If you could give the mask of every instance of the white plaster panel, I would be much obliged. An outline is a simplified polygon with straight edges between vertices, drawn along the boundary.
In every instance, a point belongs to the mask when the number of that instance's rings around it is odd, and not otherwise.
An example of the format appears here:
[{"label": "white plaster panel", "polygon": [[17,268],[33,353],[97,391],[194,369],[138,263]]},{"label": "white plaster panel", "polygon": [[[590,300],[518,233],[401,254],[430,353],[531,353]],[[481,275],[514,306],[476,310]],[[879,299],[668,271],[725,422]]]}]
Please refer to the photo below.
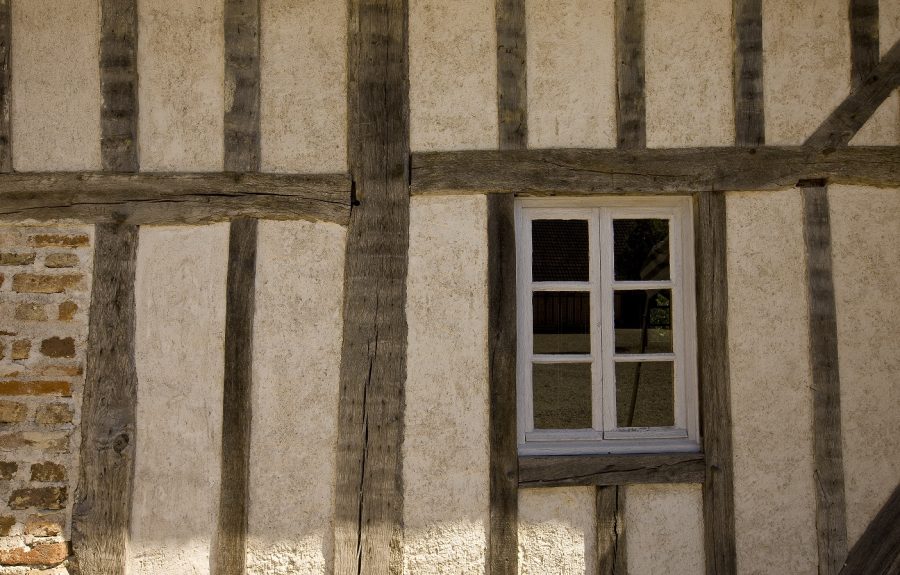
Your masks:
[{"label": "white plaster panel", "polygon": [[248,546],[248,573],[266,575],[295,573],[326,574],[331,561],[331,542],[334,495],[334,471],[341,346],[345,228],[335,224],[288,221],[284,222],[260,221],[258,240],[253,356],[253,419],[250,458],[250,494]]},{"label": "white plaster panel", "polygon": [[519,575],[575,575],[595,573],[597,569],[596,546],[596,508],[594,487],[569,487],[561,488],[520,489],[518,498],[519,512],[518,542],[519,550]]},{"label": "white plaster panel", "polygon": [[[900,145],[900,90],[895,90],[876,111],[870,119],[851,141],[851,145]],[[880,51],[883,56],[900,38],[900,3],[895,0],[879,0],[879,34]]]},{"label": "white plaster panel", "polygon": [[614,0],[526,0],[527,58],[529,141],[530,147],[616,147],[616,89]]},{"label": "white plaster panel", "polygon": [[847,525],[849,544],[854,544],[897,485],[900,472],[900,390],[897,377],[900,372],[900,347],[897,343],[900,321],[895,309],[900,297],[900,285],[897,280],[900,268],[900,190],[834,186],[829,191],[832,232],[832,250],[837,318]]},{"label": "white plaster panel", "polygon": [[99,72],[99,4],[96,0],[28,0],[11,2],[12,51],[11,56],[11,119],[13,164],[17,171],[55,170],[88,170],[101,168],[100,145],[100,114],[101,100]]},{"label": "white plaster panel", "polygon": [[133,575],[168,573],[200,575],[209,573],[211,541],[216,529],[220,485],[225,296],[228,244],[228,224],[199,227],[140,227],[135,288],[137,317],[135,349],[138,380],[136,446],[131,537],[128,550],[128,574]]},{"label": "white plaster panel", "polygon": [[492,149],[498,146],[496,87],[496,32],[493,0],[409,0],[410,137],[412,150],[419,151],[465,149]]},{"label": "white plaster panel", "polygon": [[484,573],[489,512],[489,475],[487,355],[487,215],[485,195],[412,198],[410,221],[410,247],[407,292],[408,349],[403,467],[404,479],[404,571],[410,575],[451,573],[479,575]]},{"label": "white plaster panel", "polygon": [[702,2],[690,0],[647,0],[645,6],[645,58],[647,146],[654,147],[726,146],[734,144],[732,8],[732,0],[709,0]]},{"label": "white plaster panel", "polygon": [[769,573],[816,574],[817,568],[812,443],[812,401],[809,370],[808,327],[802,200],[797,190],[727,195],[728,322],[734,464],[735,518],[738,573],[764,575]]},{"label": "white plaster panel", "polygon": [[702,492],[699,484],[681,485],[631,485],[626,488],[625,523],[627,532],[626,545],[629,572],[644,575],[696,575],[704,572],[704,556],[702,502]]},{"label": "white plaster panel", "polygon": [[767,144],[782,145],[801,144],[850,92],[850,45],[847,0],[763,0],[764,97]]},{"label": "white plaster panel", "polygon": [[224,39],[223,2],[215,0],[141,0],[138,4],[139,23],[138,46],[139,102],[139,144],[141,169],[147,171],[220,171],[223,163],[224,73]]},{"label": "white plaster panel", "polygon": [[261,162],[263,171],[282,172],[343,172],[347,170],[347,102],[346,89],[347,63],[347,2],[339,0],[268,0],[261,3]]}]

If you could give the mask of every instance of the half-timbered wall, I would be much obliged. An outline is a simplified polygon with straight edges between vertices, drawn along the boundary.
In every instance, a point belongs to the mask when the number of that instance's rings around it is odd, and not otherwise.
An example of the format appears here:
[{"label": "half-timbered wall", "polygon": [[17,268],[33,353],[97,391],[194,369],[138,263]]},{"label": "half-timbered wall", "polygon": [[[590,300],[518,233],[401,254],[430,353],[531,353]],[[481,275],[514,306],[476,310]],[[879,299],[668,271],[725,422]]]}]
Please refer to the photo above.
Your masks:
[{"label": "half-timbered wall", "polygon": [[[335,509],[352,508],[356,534],[363,530],[366,482],[342,490],[342,437],[381,433],[381,421],[365,419],[358,429],[342,425],[342,344],[346,336],[345,297],[348,230],[346,217],[291,217],[283,212],[257,223],[251,339],[236,345],[249,346],[248,449],[222,441],[234,423],[223,408],[230,301],[230,226],[218,215],[190,225],[139,225],[134,266],[134,365],[137,377],[132,480],[122,570],[108,573],[230,575],[222,549],[237,533],[249,574],[339,573],[356,562],[335,538],[345,526]],[[389,557],[406,574],[491,573],[492,475],[490,200],[486,193],[412,195],[409,204],[405,378],[399,413],[403,441],[392,447],[399,456],[402,542]],[[726,192],[727,316],[736,573],[820,573],[814,388],[804,196],[812,188],[787,185],[781,190]],[[79,464],[95,228],[78,221],[25,219],[0,226],[0,483],[0,574],[65,573],[78,565],[69,543]],[[900,348],[897,344],[900,259],[900,188],[827,185],[837,342],[847,547],[854,546],[900,479]],[[348,68],[353,16],[388,19],[377,9],[353,11],[344,0],[259,1],[259,168],[263,173],[346,174],[354,156],[348,95],[360,90]],[[229,74],[226,11],[221,0],[142,0],[137,3],[137,154],[140,172],[227,172],[226,115],[241,108],[245,79]],[[114,0],[0,0],[11,8],[11,160],[15,172],[101,170],[101,8]],[[617,0],[501,0],[501,5],[524,5],[527,142],[528,148],[615,148],[620,143],[617,44]],[[753,0],[643,0],[643,125],[646,148],[731,147],[739,140],[734,101],[734,7]],[[499,116],[496,0],[408,0],[409,149],[413,153],[502,148]],[[854,86],[848,0],[761,0],[764,128],[766,145],[802,145]],[[704,493],[700,482],[613,486],[623,564],[631,574],[711,572],[704,530]],[[612,573],[596,486],[522,487],[517,491],[517,571],[524,574]],[[852,140],[852,145],[900,146],[900,94],[896,89]],[[900,2],[879,1],[880,54],[900,40]],[[233,526],[220,498],[232,487],[246,488],[247,517]],[[249,464],[246,480],[227,472],[229,451]]]}]

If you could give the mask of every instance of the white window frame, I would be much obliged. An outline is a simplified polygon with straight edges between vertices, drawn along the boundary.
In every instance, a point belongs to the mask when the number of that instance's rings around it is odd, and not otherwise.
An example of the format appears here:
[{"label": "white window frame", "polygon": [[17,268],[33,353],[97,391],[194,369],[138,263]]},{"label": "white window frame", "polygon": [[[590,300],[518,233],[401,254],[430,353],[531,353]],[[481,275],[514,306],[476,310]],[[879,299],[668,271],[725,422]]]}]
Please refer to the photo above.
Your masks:
[{"label": "white window frame", "polygon": [[[625,197],[606,196],[594,198],[521,198],[516,200],[517,274],[517,409],[518,447],[520,455],[696,452],[700,450],[699,435],[694,267],[693,211],[691,197]],[[675,426],[663,428],[616,428],[614,371],[615,361],[674,361]],[[583,430],[534,430],[533,419],[532,363],[592,363],[592,428]],[[613,297],[615,289],[672,289],[673,353],[615,355],[614,345],[603,345],[614,340]],[[586,291],[590,293],[591,354],[533,355],[533,322],[532,295],[533,291]],[[532,282],[532,247],[530,222],[535,219],[580,219],[589,221],[589,282]],[[622,282],[613,280],[612,219],[669,219],[670,281]]]}]

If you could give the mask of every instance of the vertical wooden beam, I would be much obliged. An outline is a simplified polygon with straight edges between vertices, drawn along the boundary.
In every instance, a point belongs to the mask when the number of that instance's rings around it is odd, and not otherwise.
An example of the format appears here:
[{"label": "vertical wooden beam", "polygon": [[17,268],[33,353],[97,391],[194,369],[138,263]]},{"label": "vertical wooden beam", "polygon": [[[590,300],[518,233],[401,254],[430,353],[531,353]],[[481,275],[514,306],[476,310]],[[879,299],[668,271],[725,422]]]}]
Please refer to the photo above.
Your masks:
[{"label": "vertical wooden beam", "polygon": [[851,42],[851,88],[856,89],[878,64],[880,56],[879,49],[879,0],[850,0],[849,15]]},{"label": "vertical wooden beam", "polygon": [[[246,562],[246,544],[248,525],[249,471],[252,413],[252,358],[257,240],[257,219],[240,218],[231,221],[229,233],[229,250],[226,295],[226,308],[221,469],[219,510],[211,562],[213,575],[244,575]],[[226,86],[233,92],[226,97],[230,104],[224,112],[224,170],[234,172],[254,172],[259,170],[260,160],[259,93],[260,89],[259,40],[260,33],[259,0],[226,0],[224,6],[224,33]]]},{"label": "vertical wooden beam", "polygon": [[[512,195],[490,194],[487,198],[488,236],[488,344],[489,366],[490,518],[488,536],[487,574],[492,575],[516,575],[518,571],[518,473],[516,403],[516,259],[514,199]],[[527,105],[526,25],[524,0],[496,0],[495,8],[497,37],[498,143],[500,149],[526,149],[528,144]]]},{"label": "vertical wooden beam", "polygon": [[[95,248],[82,415],[79,477],[73,504],[72,543],[79,571],[87,575],[125,575],[131,512],[134,468],[137,378],[134,351],[135,327],[135,307],[134,284],[139,231],[137,226],[126,224],[100,224],[95,227]],[[136,48],[137,26],[135,0],[102,0],[101,7],[100,71],[102,96],[101,115],[101,162],[106,171],[129,172],[138,170],[137,141],[137,104]]]},{"label": "vertical wooden beam", "polygon": [[762,0],[733,0],[734,33],[734,97],[736,145],[744,147],[760,146],[765,144],[765,132],[763,75]]},{"label": "vertical wooden beam", "polygon": [[334,575],[399,573],[402,569],[402,514],[403,510],[402,453],[407,341],[406,298],[409,234],[409,137],[407,0],[351,0],[349,14],[349,161],[359,204],[353,208],[349,225],[346,258],[336,477]]},{"label": "vertical wooden beam", "polygon": [[87,575],[124,575],[131,506],[132,483],[134,463],[137,379],[134,354],[135,312],[134,285],[138,236],[138,227],[133,225],[101,224],[95,227],[95,250],[81,426],[82,437],[78,483],[73,510],[72,541],[80,573]]},{"label": "vertical wooden beam", "polygon": [[801,181],[804,210],[804,237],[806,249],[808,294],[810,359],[813,399],[813,440],[816,492],[816,518],[820,575],[837,575],[848,553],[841,427],[840,390],[835,299],[833,282],[829,204],[825,181]]},{"label": "vertical wooden beam", "polygon": [[644,0],[615,0],[616,45],[617,101],[617,147],[624,149],[638,149],[646,147],[645,75],[644,58]]},{"label": "vertical wooden beam", "polygon": [[596,494],[597,537],[598,575],[627,575],[626,524],[625,525],[626,485],[597,487]]},{"label": "vertical wooden beam", "polygon": [[0,0],[0,172],[12,172],[12,157],[10,113],[11,99],[11,76],[10,63],[11,41],[11,0]]},{"label": "vertical wooden beam", "polygon": [[728,344],[728,295],[726,241],[726,206],[724,193],[699,193],[695,197],[695,220],[696,232],[698,361],[701,398],[702,428],[706,467],[703,489],[704,532],[707,575],[730,575],[736,572],[732,430]]}]

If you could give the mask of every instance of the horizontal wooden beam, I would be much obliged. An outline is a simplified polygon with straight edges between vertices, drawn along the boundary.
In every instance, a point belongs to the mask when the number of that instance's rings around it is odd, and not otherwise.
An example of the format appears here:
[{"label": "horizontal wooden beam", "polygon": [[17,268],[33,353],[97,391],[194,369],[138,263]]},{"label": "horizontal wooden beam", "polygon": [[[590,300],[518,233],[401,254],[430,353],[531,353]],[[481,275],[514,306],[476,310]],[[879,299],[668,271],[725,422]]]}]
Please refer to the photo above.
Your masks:
[{"label": "horizontal wooden beam", "polygon": [[87,172],[61,172],[57,173],[22,173],[0,174],[0,221],[27,220],[73,219],[89,223],[170,224],[197,224],[228,220],[238,217],[252,217],[262,219],[295,219],[318,220],[346,224],[349,218],[351,181],[346,174],[184,173],[175,174]]},{"label": "horizontal wooden beam", "polygon": [[600,455],[570,456],[519,456],[519,487],[596,486],[655,483],[703,483],[705,474],[705,459],[702,453],[677,454]]},{"label": "horizontal wooden beam", "polygon": [[835,150],[828,153],[802,147],[704,148],[630,150],[602,149],[565,149],[439,152],[414,154],[412,160],[412,194],[478,193],[515,193],[519,195],[548,196],[559,194],[586,195],[605,193],[632,194],[671,194],[713,191],[744,191],[792,188],[800,179],[826,179],[833,183],[859,184],[892,187],[900,186],[900,146],[886,147],[854,147]]}]

